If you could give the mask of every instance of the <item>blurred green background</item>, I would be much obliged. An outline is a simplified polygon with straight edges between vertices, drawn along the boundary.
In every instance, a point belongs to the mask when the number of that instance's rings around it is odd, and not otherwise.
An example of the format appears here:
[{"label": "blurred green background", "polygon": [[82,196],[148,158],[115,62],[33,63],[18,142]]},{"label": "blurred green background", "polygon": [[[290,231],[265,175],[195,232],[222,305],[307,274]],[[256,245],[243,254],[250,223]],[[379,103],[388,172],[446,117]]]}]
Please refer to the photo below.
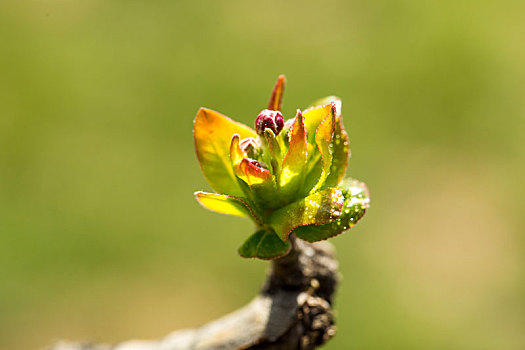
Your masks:
[{"label": "blurred green background", "polygon": [[253,229],[249,221],[208,212],[194,201],[193,190],[208,189],[195,158],[191,131],[193,117],[200,106],[209,107],[250,125],[265,106],[278,73],[289,78],[283,106],[287,117],[319,98],[333,93],[343,98],[343,113],[352,148],[349,174],[368,183],[372,196],[372,207],[358,226],[331,241],[336,245],[344,278],[336,299],[339,332],[325,349],[525,349],[525,230],[523,225],[525,188],[525,2],[519,1],[300,1],[6,1],[0,3],[0,349],[37,349],[62,338],[117,342],[128,338],[157,338],[176,328],[200,325],[248,302],[262,283],[267,263],[239,258],[235,250]]}]

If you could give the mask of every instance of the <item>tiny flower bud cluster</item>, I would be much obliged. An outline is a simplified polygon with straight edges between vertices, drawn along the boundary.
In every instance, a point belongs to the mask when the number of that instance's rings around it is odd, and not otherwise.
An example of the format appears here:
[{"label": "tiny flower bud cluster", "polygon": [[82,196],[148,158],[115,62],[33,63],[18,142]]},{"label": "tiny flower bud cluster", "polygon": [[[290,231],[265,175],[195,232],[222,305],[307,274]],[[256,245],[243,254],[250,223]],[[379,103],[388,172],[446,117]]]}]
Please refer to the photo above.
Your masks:
[{"label": "tiny flower bud cluster", "polygon": [[341,113],[341,100],[332,96],[320,100],[304,110],[298,110],[294,117],[285,122],[281,109],[285,78],[280,75],[273,90],[268,107],[259,113],[255,121],[255,130],[232,120],[221,114],[206,108],[201,108],[195,119],[193,132],[197,154],[202,170],[208,181],[217,193],[196,192],[196,197],[203,206],[211,210],[226,214],[250,217],[256,225],[256,230],[238,250],[240,256],[248,258],[275,259],[285,255],[292,249],[290,236],[310,242],[320,241],[336,236],[355,225],[365,213],[369,205],[369,197],[366,185],[345,176],[350,151]]}]

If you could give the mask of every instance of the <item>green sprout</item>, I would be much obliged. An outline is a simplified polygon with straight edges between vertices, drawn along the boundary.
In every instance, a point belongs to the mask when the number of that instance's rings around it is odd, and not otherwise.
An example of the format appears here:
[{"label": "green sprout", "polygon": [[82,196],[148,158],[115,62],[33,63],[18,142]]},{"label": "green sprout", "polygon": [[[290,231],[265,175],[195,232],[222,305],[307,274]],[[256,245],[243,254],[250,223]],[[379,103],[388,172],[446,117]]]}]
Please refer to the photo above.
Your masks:
[{"label": "green sprout", "polygon": [[285,122],[281,110],[282,97],[286,78],[280,75],[273,91],[268,108],[262,111],[256,119],[255,130],[208,108],[201,108],[195,118],[193,132],[197,156],[204,175],[210,185],[218,193],[195,192],[196,198],[207,209],[221,213],[251,218],[256,223],[256,232],[250,236],[238,250],[240,256],[248,258],[274,259],[287,254],[290,250],[290,235],[311,242],[324,240],[337,235],[354,226],[365,213],[369,205],[369,194],[365,184],[345,176],[350,153],[348,136],[344,128],[341,113],[341,99],[332,96],[321,99],[303,111],[298,110],[295,117]]}]

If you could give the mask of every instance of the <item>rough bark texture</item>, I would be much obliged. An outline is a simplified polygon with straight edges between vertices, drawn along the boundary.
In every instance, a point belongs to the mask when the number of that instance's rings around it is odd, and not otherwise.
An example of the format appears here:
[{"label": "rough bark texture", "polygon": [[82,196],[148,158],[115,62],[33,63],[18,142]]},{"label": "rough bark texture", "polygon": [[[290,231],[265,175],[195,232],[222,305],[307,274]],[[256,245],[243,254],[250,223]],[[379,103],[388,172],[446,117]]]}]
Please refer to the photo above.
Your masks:
[{"label": "rough bark texture", "polygon": [[327,242],[309,243],[292,238],[292,251],[288,255],[272,262],[266,282],[260,293],[245,307],[196,329],[178,330],[161,339],[155,340],[134,340],[114,345],[87,343],[60,342],[52,346],[47,350],[219,350],[243,349],[263,350],[313,349],[329,340],[335,333],[334,319],[331,308],[331,302],[338,280],[338,265],[332,245]]}]

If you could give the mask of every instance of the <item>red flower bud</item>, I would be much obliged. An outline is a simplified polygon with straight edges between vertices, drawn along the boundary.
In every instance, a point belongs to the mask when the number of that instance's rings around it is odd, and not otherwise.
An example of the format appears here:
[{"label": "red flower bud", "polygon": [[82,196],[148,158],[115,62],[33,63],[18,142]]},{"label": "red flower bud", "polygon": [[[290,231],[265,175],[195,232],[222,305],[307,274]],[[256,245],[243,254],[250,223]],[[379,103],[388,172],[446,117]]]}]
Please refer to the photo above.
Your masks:
[{"label": "red flower bud", "polygon": [[263,136],[264,134],[264,130],[268,128],[273,131],[273,133],[277,136],[283,128],[284,124],[284,119],[281,112],[272,110],[265,109],[259,114],[256,120],[255,124],[255,128],[258,135]]}]

